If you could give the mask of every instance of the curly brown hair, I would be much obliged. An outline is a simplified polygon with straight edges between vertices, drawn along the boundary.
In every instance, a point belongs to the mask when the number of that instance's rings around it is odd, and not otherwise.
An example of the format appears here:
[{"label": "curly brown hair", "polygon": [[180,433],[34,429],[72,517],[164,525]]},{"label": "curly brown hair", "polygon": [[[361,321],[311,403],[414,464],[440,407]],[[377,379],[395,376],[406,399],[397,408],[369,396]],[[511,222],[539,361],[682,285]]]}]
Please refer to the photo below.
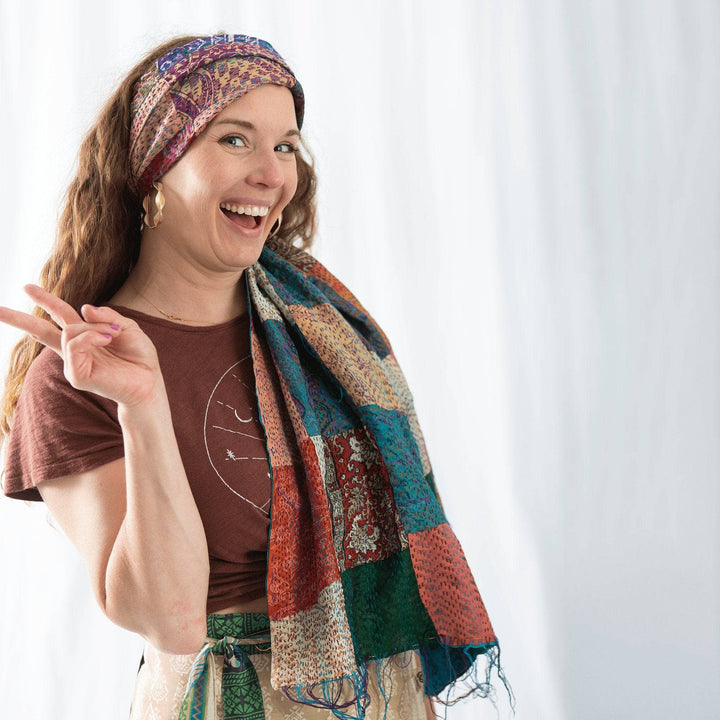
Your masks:
[{"label": "curly brown hair", "polygon": [[[78,155],[77,171],[66,192],[55,243],[50,256],[41,271],[40,283],[43,288],[61,298],[78,311],[84,303],[104,304],[120,289],[138,258],[140,249],[142,200],[131,188],[130,147],[131,106],[136,82],[149,70],[154,62],[174,48],[191,42],[198,36],[178,36],[156,47],[133,67],[107,102],[82,142]],[[297,153],[298,186],[295,195],[283,211],[283,221],[280,229],[267,243],[271,249],[290,259],[298,249],[309,249],[316,229],[316,177],[312,158],[305,149],[305,155]],[[0,441],[6,438],[27,371],[42,348],[42,344],[27,335],[12,350],[0,416]],[[36,307],[33,314],[48,319],[48,314]]]}]

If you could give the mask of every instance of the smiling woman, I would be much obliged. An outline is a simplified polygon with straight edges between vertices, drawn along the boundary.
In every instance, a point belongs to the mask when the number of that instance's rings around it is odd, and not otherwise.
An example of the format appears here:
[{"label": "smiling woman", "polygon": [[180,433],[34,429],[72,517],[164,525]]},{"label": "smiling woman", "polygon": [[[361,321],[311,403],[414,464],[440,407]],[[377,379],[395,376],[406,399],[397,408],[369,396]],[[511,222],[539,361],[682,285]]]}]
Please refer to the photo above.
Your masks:
[{"label": "smiling woman", "polygon": [[99,605],[112,621],[143,636],[147,642],[131,711],[134,720],[188,718],[417,718],[432,711],[428,698],[459,687],[485,696],[491,689],[486,676],[476,674],[481,657],[498,670],[498,644],[459,544],[443,514],[408,389],[385,336],[350,292],[307,252],[315,229],[314,172],[300,150],[304,95],[292,71],[270,45],[254,37],[178,38],[158,48],[134,68],[109,102],[81,147],[78,174],[69,189],[57,247],[42,272],[42,285],[26,288],[38,308],[33,316],[1,307],[0,319],[28,333],[14,353],[5,394],[3,427],[8,449],[4,491],[10,497],[44,501],[85,560]]},{"label": "smiling woman", "polygon": [[[161,183],[156,183],[163,198],[163,221],[143,238],[138,259],[122,289],[111,299],[112,303],[157,315],[159,307],[175,317],[200,317],[207,323],[222,322],[243,313],[246,299],[238,274],[258,260],[268,234],[280,226],[283,211],[295,195],[298,183],[296,156],[300,139],[292,95],[288,88],[269,84],[254,88],[224,108],[193,141],[179,160],[163,174]],[[224,285],[227,294],[221,297],[207,289],[219,283]]]}]

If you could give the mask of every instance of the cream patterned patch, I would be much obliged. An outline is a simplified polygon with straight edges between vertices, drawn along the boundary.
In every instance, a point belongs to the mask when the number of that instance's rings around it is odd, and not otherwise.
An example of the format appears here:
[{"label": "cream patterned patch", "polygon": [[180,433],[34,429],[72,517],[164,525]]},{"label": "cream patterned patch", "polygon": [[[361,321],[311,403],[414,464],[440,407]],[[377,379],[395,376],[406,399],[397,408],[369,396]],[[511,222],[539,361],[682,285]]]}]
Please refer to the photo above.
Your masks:
[{"label": "cream patterned patch", "polygon": [[262,278],[262,269],[252,266],[245,271],[246,279],[249,291],[252,299],[253,305],[262,321],[271,320],[282,321],[282,317],[274,304],[268,300],[260,289],[258,283]]},{"label": "cream patterned patch", "polygon": [[310,608],[271,622],[271,632],[274,662],[272,676],[272,687],[303,685],[352,674],[357,671],[350,630],[347,622],[342,585],[338,580],[319,591],[317,603]]},{"label": "cream patterned patch", "polygon": [[344,390],[349,394],[356,406],[361,407],[373,405],[389,410],[400,410],[401,407],[386,374],[382,369],[379,357],[367,348],[347,323],[338,322],[338,312],[331,305],[320,305],[310,308],[294,304],[290,308],[293,317],[299,328],[326,366],[332,369]]}]

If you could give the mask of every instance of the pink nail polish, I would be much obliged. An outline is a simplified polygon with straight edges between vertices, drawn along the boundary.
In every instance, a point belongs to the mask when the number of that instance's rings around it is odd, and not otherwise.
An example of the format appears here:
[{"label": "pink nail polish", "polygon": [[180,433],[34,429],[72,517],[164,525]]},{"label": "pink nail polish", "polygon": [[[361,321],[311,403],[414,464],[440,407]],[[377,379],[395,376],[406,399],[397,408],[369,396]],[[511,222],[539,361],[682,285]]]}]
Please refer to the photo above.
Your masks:
[{"label": "pink nail polish", "polygon": [[112,324],[110,325],[111,329],[116,330],[116,331],[120,329],[120,326],[116,324]]},{"label": "pink nail polish", "polygon": [[110,339],[112,338],[112,335],[103,333],[103,337]]}]

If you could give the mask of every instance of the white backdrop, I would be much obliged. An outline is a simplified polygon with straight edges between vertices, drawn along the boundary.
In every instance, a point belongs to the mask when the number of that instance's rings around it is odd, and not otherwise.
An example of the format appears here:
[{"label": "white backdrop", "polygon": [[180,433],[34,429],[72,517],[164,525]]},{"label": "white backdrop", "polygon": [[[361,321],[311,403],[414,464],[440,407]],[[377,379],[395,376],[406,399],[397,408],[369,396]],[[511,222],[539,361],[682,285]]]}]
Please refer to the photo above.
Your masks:
[{"label": "white backdrop", "polygon": [[[504,667],[517,695],[518,720],[711,719],[720,716],[720,492],[720,290],[720,5],[700,0],[475,0],[272,1],[139,2],[0,0],[3,261],[0,267],[0,304],[25,307],[21,285],[35,279],[51,241],[59,203],[81,137],[115,82],[145,50],[173,33],[242,32],[268,38],[289,61],[307,91],[306,137],[317,158],[321,187],[321,235],[315,253],[355,291],[387,331],[410,380],[449,517],[463,544],[502,644]],[[125,719],[142,642],[110,624],[95,607],[82,564],[42,508],[1,499],[0,504],[0,644],[0,716],[9,718],[71,720]],[[451,720],[498,717],[490,704],[477,701],[450,709]],[[18,334],[1,329],[0,350],[5,358]],[[500,691],[498,715],[508,718],[507,700]]]}]

